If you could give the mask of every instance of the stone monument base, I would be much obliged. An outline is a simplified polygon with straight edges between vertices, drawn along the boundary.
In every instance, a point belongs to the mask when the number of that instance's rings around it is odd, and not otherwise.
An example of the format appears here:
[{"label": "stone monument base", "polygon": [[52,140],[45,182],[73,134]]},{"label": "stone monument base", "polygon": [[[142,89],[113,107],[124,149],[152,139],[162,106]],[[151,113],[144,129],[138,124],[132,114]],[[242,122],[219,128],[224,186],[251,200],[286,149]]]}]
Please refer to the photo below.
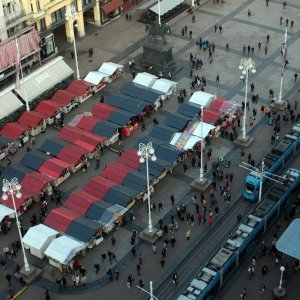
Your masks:
[{"label": "stone monument base", "polygon": [[176,63],[173,58],[172,51],[173,46],[168,43],[164,43],[160,40],[155,40],[147,37],[143,45],[143,52],[142,56],[140,60],[140,65],[144,70],[147,65],[152,66],[152,72],[157,74],[161,71],[165,78],[170,71],[173,75],[177,70]]},{"label": "stone monument base", "polygon": [[195,189],[199,191],[204,191],[210,186],[211,182],[211,180],[206,179],[208,178],[203,177],[203,180],[200,181],[199,178],[196,179],[192,181],[190,185]]},{"label": "stone monument base", "polygon": [[156,243],[159,237],[157,233],[159,231],[155,228],[154,227],[152,233],[151,231],[150,233],[148,228],[146,228],[139,234],[139,238],[145,242],[148,243],[152,244]]},{"label": "stone monument base", "polygon": [[244,140],[242,137],[238,137],[238,138],[234,140],[234,144],[235,144],[241,147],[246,148],[252,143],[254,139],[249,137],[250,136],[246,136]]},{"label": "stone monument base", "polygon": [[24,265],[21,269],[20,272],[14,274],[15,277],[19,279],[22,277],[23,277],[23,280],[28,284],[29,284],[34,281],[37,277],[39,277],[42,272],[43,271],[39,268],[35,267],[31,265],[30,266],[30,270],[28,271],[26,271]]}]

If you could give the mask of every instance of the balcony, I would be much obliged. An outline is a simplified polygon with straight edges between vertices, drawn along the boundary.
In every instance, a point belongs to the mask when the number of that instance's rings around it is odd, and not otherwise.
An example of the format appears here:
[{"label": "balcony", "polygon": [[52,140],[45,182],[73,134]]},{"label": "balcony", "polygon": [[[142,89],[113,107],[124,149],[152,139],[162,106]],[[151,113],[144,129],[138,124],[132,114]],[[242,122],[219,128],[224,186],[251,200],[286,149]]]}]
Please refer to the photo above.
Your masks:
[{"label": "balcony", "polygon": [[7,17],[6,22],[6,26],[9,28],[17,25],[29,19],[30,17],[30,16],[25,14],[25,12],[20,12],[20,14],[13,16],[15,17],[10,17],[12,18]]}]

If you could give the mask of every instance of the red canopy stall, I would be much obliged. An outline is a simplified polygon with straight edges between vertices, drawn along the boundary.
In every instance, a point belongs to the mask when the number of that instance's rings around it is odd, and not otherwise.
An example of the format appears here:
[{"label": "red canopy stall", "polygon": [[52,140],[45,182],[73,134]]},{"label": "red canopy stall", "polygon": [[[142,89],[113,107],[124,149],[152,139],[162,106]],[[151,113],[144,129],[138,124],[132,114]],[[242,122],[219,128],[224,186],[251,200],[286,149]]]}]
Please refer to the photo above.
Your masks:
[{"label": "red canopy stall", "polygon": [[83,190],[86,192],[91,194],[101,199],[104,197],[111,187],[116,186],[118,183],[101,176],[97,176],[92,178],[91,178],[88,183],[84,186]]},{"label": "red canopy stall", "polygon": [[23,141],[23,143],[26,143],[27,142],[29,138],[29,133],[28,135],[29,128],[26,126],[16,122],[11,122],[13,123],[6,123],[2,129],[0,133],[4,136],[18,142]]},{"label": "red canopy stall", "polygon": [[77,192],[73,192],[64,203],[64,207],[65,206],[81,214],[82,215],[86,213],[86,212],[93,203],[98,202],[101,200],[97,197],[84,191],[85,190],[82,190]]},{"label": "red canopy stall", "polygon": [[58,207],[60,208],[53,209],[49,214],[46,219],[45,218],[44,224],[60,232],[65,232],[68,228],[72,221],[80,217],[81,215],[74,211],[72,211],[64,207]]},{"label": "red canopy stall", "polygon": [[103,142],[107,139],[76,127],[69,126],[65,126],[60,132],[58,137],[61,139],[83,148],[89,151],[88,158],[93,158],[94,154],[98,147],[101,147]]},{"label": "red canopy stall", "polygon": [[23,113],[17,122],[20,124],[28,127],[30,131],[29,130],[29,134],[32,136],[36,136],[37,135],[46,129],[46,121],[45,121],[47,117],[39,112],[35,111],[25,111],[27,112],[23,112]]},{"label": "red canopy stall", "polygon": [[134,169],[135,169],[139,168],[140,164],[139,157],[137,154],[137,150],[133,148],[131,148],[122,152],[122,154],[118,161],[119,162],[123,164],[133,168]]},{"label": "red canopy stall", "polygon": [[94,85],[83,80],[73,80],[70,84],[66,90],[76,95],[76,97],[77,101],[81,103],[83,102],[93,95],[94,91],[95,90]]},{"label": "red canopy stall", "polygon": [[88,131],[92,131],[93,127],[99,122],[99,118],[94,116],[82,116],[79,121],[76,125],[76,126],[80,128]]},{"label": "red canopy stall", "polygon": [[60,119],[61,117],[61,110],[62,104],[54,102],[55,101],[49,100],[42,100],[37,106],[34,110],[40,113],[41,113],[47,117],[46,120],[47,124],[53,124],[55,120],[56,119]]},{"label": "red canopy stall", "polygon": [[119,162],[116,162],[109,164],[102,173],[101,176],[105,177],[118,183],[122,183],[127,175],[135,170],[134,168],[130,167]]},{"label": "red canopy stall", "polygon": [[68,113],[70,111],[74,108],[78,106],[78,103],[75,98],[76,96],[76,95],[69,91],[65,90],[59,90],[52,96],[51,100],[61,105],[61,108],[64,113]]},{"label": "red canopy stall", "polygon": [[96,103],[93,107],[91,111],[92,114],[102,120],[104,120],[108,119],[108,118],[112,112],[118,110],[118,108],[110,105],[109,104],[101,103]]},{"label": "red canopy stall", "polygon": [[216,123],[220,117],[220,113],[217,111],[213,110],[209,108],[205,108],[203,114],[203,121],[206,123],[212,124],[216,124]]}]

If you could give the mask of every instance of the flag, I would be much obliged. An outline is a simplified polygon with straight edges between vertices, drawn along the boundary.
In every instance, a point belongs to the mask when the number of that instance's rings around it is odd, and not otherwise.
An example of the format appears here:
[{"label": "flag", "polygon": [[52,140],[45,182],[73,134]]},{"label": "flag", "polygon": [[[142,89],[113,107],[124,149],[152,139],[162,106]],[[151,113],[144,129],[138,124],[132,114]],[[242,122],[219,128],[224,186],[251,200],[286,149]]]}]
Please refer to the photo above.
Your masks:
[{"label": "flag", "polygon": [[15,62],[16,68],[16,89],[19,90],[20,90],[20,79],[21,63],[21,55],[18,42],[16,38],[16,64]]}]

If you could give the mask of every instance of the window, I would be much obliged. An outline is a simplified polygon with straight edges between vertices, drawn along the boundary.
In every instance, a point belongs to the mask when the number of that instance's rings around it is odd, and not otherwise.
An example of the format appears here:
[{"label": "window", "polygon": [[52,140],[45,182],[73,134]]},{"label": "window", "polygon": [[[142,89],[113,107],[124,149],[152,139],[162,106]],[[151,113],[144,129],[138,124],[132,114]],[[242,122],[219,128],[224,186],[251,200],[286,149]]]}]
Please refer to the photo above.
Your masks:
[{"label": "window", "polygon": [[34,12],[33,4],[32,3],[30,4],[31,8],[31,12]]},{"label": "window", "polygon": [[41,10],[40,5],[40,1],[38,0],[36,0],[36,6],[38,11]]},{"label": "window", "polygon": [[62,8],[56,11],[51,14],[52,23],[56,23],[62,20],[63,18],[64,20],[65,12],[65,7]]},{"label": "window", "polygon": [[44,18],[40,20],[40,29],[43,30],[46,28],[45,19]]}]

